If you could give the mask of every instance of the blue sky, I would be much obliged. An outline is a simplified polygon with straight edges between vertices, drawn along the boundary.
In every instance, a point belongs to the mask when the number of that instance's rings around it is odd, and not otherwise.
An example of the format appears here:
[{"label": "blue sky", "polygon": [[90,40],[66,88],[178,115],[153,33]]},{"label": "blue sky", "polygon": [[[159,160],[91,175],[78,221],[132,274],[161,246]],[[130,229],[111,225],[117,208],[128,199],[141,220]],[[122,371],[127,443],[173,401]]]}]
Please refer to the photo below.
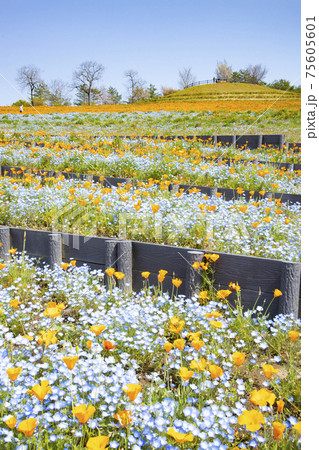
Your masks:
[{"label": "blue sky", "polygon": [[15,79],[19,67],[32,64],[40,68],[42,77],[47,82],[59,78],[69,82],[76,67],[83,61],[94,60],[107,67],[100,85],[115,86],[122,95],[126,95],[124,72],[129,69],[137,71],[142,79],[153,84],[160,90],[161,86],[178,87],[178,70],[190,66],[198,81],[213,78],[217,60],[225,59],[236,71],[250,64],[262,64],[268,68],[266,83],[283,77],[296,85],[300,84],[300,24],[301,6],[298,0],[236,0],[154,0],[53,0],[0,0],[0,38],[1,50],[0,79],[0,105],[8,105],[22,97],[11,85],[17,87]]}]

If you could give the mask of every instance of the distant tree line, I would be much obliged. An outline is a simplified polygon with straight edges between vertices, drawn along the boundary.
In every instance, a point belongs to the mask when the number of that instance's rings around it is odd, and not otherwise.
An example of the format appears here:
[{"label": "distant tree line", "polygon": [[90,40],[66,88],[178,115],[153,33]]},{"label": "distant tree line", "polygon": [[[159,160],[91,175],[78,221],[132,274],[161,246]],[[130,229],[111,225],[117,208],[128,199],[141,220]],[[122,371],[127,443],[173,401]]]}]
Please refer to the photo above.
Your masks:
[{"label": "distant tree line", "polygon": [[[71,94],[74,93],[75,97],[72,102],[76,105],[103,105],[124,103],[122,96],[115,87],[111,86],[107,87],[98,85],[104,73],[105,69],[103,65],[93,61],[87,61],[82,63],[74,70],[71,83],[67,83],[59,79],[55,79],[48,83],[43,80],[40,69],[32,65],[24,66],[18,70],[16,80],[20,88],[28,92],[29,99],[16,101],[13,106],[27,105],[30,104],[33,106],[41,105],[58,106],[66,106],[71,104]],[[139,75],[135,70],[127,70],[124,74],[127,92],[127,103],[133,103],[145,100],[153,100],[162,95],[166,95],[167,91],[175,91],[170,88],[162,87],[162,93],[158,92],[156,87],[152,84],[148,85]]]},{"label": "distant tree line", "polygon": [[268,72],[268,69],[260,64],[253,65],[249,65],[245,68],[238,71],[233,71],[231,66],[228,64],[226,60],[221,61],[217,61],[215,72],[216,77],[229,82],[244,83],[257,84],[276,89],[287,91],[301,92],[301,87],[297,86],[291,85],[289,81],[284,79],[276,80],[268,84],[264,82],[264,78]]},{"label": "distant tree line", "polygon": [[[84,61],[73,71],[72,81],[68,83],[60,79],[56,79],[46,82],[42,79],[40,69],[32,65],[24,66],[18,69],[16,81],[21,89],[28,91],[29,100],[19,100],[12,106],[31,105],[67,106],[72,104],[71,94],[75,93],[74,105],[105,105],[125,103],[133,103],[143,101],[154,101],[159,97],[174,93],[178,90],[171,87],[162,86],[160,93],[153,84],[147,84],[135,70],[128,70],[123,74],[126,82],[127,97],[125,101],[116,88],[112,86],[107,87],[98,85],[105,71],[105,67],[101,64],[94,61]],[[223,61],[218,61],[215,72],[216,78],[230,82],[258,84],[282,90],[300,92],[301,88],[292,86],[288,80],[280,79],[267,84],[263,81],[268,69],[260,64],[250,66],[235,72],[224,59]],[[178,84],[181,90],[197,80],[190,67],[186,67],[178,71]]]}]

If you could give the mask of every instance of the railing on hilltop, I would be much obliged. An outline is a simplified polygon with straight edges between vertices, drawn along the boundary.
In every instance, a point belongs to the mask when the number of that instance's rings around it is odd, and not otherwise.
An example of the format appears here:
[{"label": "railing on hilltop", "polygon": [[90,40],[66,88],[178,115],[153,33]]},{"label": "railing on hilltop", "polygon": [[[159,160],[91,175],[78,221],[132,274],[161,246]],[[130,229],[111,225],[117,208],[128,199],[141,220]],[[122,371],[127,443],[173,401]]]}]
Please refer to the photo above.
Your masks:
[{"label": "railing on hilltop", "polygon": [[213,79],[209,80],[200,81],[191,83],[187,85],[186,85],[184,89],[186,89],[186,88],[198,85],[209,84],[217,83],[222,82],[230,82],[232,81],[225,79],[227,78],[216,78],[214,77]]}]

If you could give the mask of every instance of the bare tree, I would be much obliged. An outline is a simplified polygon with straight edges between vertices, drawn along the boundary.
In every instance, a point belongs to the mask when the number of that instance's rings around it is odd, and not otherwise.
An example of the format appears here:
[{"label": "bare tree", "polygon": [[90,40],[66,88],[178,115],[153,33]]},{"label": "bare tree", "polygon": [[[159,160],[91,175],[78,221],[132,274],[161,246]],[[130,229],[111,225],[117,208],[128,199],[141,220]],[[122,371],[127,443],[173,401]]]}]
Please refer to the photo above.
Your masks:
[{"label": "bare tree", "polygon": [[98,88],[94,87],[96,82],[101,79],[105,69],[103,65],[98,63],[94,61],[87,61],[80,64],[73,74],[73,88],[77,90],[78,98],[85,98],[87,104],[91,106],[92,96],[92,92]]},{"label": "bare tree", "polygon": [[249,65],[245,70],[245,71],[247,75],[247,81],[248,83],[257,84],[261,82],[264,78],[268,71],[267,68],[262,66],[263,65],[259,64],[253,66]]},{"label": "bare tree", "polygon": [[192,83],[195,82],[196,78],[195,75],[192,74],[192,70],[191,67],[187,67],[189,68],[184,68],[180,70],[179,69],[178,76],[179,74],[179,79],[178,83],[181,89],[188,87],[186,86]]},{"label": "bare tree", "polygon": [[32,65],[27,65],[29,66],[24,66],[18,69],[16,81],[22,90],[29,88],[31,105],[34,106],[34,94],[36,89],[39,88],[41,83],[43,83],[40,76],[40,69]]},{"label": "bare tree", "polygon": [[141,99],[144,94],[144,89],[145,81],[140,78],[137,71],[131,70],[127,70],[124,74],[125,78],[127,79],[128,101],[129,103],[133,103]]},{"label": "bare tree", "polygon": [[62,80],[58,79],[56,79],[51,81],[48,87],[49,94],[48,99],[50,105],[69,105],[70,103],[70,99],[68,96],[70,93],[71,88],[70,87],[67,83]]},{"label": "bare tree", "polygon": [[231,80],[233,71],[231,66],[229,66],[225,59],[222,61],[217,61],[217,66],[215,71],[216,77],[224,80],[229,81]]}]

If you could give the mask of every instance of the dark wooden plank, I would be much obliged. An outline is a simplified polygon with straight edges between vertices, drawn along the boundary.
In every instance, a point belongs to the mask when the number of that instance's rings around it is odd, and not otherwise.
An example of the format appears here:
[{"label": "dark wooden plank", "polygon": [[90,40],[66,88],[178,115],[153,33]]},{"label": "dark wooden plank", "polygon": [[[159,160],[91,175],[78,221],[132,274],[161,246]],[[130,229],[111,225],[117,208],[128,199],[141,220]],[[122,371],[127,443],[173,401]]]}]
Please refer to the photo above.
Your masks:
[{"label": "dark wooden plank", "polygon": [[167,270],[169,275],[175,274],[177,278],[186,278],[187,251],[192,249],[181,248],[177,247],[133,241],[133,269],[141,272],[146,271],[157,273],[160,269]]},{"label": "dark wooden plank", "polygon": [[262,144],[267,145],[279,146],[283,144],[285,139],[285,136],[283,135],[271,134],[265,134],[264,136],[263,134]]},{"label": "dark wooden plank", "polygon": [[[227,286],[231,281],[239,283],[243,288],[247,288],[258,291],[259,288],[268,293],[280,288],[280,284],[282,268],[285,263],[284,261],[273,260],[262,258],[222,253],[216,252],[220,257],[215,265],[216,269],[215,276],[216,283],[222,285]],[[133,241],[134,270],[145,271],[156,273],[161,269],[167,270],[169,274],[175,273],[176,277],[181,278],[186,278],[186,270],[188,257],[187,252],[193,249],[187,248],[182,248],[157,244],[143,243]]]},{"label": "dark wooden plank", "polygon": [[13,248],[17,248],[20,253],[23,249],[24,241],[24,232],[25,234],[25,250],[28,255],[36,257],[45,257],[47,260],[49,256],[49,234],[51,232],[40,230],[36,230],[13,228],[11,226],[10,230],[12,245]]},{"label": "dark wooden plank", "polygon": [[107,238],[89,236],[85,236],[74,234],[66,233],[62,233],[63,249],[63,258],[67,260],[70,259],[80,260],[88,263],[92,263],[99,264],[104,266],[105,262],[105,241]]},{"label": "dark wooden plank", "polygon": [[235,142],[235,138],[234,135],[217,135],[217,144],[220,143],[221,143],[222,146],[231,146]]},{"label": "dark wooden plank", "polygon": [[244,147],[245,146],[250,149],[254,149],[258,148],[259,144],[259,135],[239,135],[241,136],[236,136],[236,146],[240,147]]}]

